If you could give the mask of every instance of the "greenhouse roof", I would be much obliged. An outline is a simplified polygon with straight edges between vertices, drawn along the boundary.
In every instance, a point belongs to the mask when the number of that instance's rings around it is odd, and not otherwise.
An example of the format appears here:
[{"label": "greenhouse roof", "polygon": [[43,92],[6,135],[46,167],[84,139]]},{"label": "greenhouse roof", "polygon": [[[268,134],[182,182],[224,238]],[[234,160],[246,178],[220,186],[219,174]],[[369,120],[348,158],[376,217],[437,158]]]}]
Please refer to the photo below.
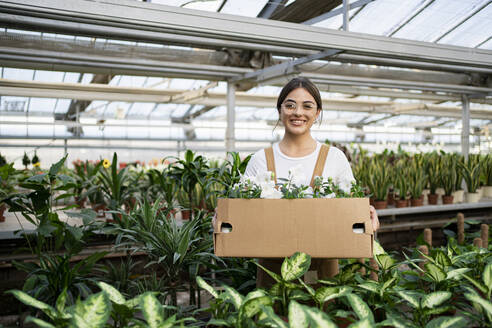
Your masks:
[{"label": "greenhouse roof", "polygon": [[[186,139],[186,126],[192,121],[195,126],[210,126],[213,120],[225,121],[226,78],[250,73],[257,69],[303,56],[280,52],[257,57],[251,55],[241,62],[245,50],[183,45],[184,35],[179,42],[143,42],[124,37],[114,38],[44,29],[41,23],[8,20],[7,13],[30,16],[20,7],[33,8],[33,17],[44,17],[34,11],[45,10],[33,2],[21,1],[14,6],[8,1],[0,1],[0,19],[3,23],[3,43],[0,47],[0,95],[1,135],[23,135],[68,137],[75,134],[65,125],[54,126],[56,122],[74,118],[74,107],[86,122],[95,122],[93,127],[86,123],[84,135],[98,137],[103,131],[108,138],[122,133],[109,133],[111,119],[140,133],[141,121],[158,120],[162,126],[174,126],[177,132],[167,132],[166,139],[178,136]],[[492,101],[490,84],[492,52],[481,50],[492,50],[492,1],[476,0],[373,0],[350,1],[348,33],[362,39],[367,35],[391,37],[395,41],[401,39],[462,47],[470,54],[470,61],[453,66],[450,60],[425,60],[415,63],[399,54],[392,58],[381,59],[373,54],[366,55],[357,51],[337,54],[328,58],[319,58],[298,66],[299,70],[293,73],[310,77],[320,86],[325,104],[325,124],[359,128],[365,125],[411,127],[415,131],[420,129],[461,127],[461,93],[467,93],[471,101],[471,126],[479,129],[492,124]],[[343,29],[342,0],[323,1],[243,0],[192,1],[176,0],[152,0],[150,4],[139,4],[138,8],[163,5],[224,14],[280,20],[318,27],[326,32]],[[286,78],[242,85],[238,94],[236,120],[240,122],[264,121],[268,133],[276,119],[275,98]],[[100,0],[96,4],[109,5],[122,10],[137,2]],[[88,2],[81,1],[66,1],[74,7]],[[131,69],[123,66],[126,57],[132,65]],[[257,132],[257,139],[273,137]],[[162,68],[169,63],[165,71],[155,71],[156,67]],[[222,16],[231,21],[238,16]]]}]

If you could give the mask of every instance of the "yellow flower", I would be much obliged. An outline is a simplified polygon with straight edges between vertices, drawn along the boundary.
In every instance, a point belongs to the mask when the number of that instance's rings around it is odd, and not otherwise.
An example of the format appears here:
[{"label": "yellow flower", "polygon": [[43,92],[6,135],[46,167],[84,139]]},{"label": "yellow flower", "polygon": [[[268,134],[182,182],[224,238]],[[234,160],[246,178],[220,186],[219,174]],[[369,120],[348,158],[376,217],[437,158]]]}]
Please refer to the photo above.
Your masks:
[{"label": "yellow flower", "polygon": [[105,168],[109,168],[111,165],[110,161],[108,159],[104,159],[103,162],[103,167]]},{"label": "yellow flower", "polygon": [[35,162],[37,163],[33,163],[33,167],[40,167],[41,163],[40,165],[40,162]]}]

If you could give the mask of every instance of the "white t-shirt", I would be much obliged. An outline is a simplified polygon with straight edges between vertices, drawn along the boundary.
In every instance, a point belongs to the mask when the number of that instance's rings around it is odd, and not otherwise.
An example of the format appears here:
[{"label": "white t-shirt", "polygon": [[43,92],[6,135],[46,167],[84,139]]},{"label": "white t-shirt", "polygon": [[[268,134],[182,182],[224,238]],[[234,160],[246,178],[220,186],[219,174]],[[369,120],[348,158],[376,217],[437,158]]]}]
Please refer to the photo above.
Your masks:
[{"label": "white t-shirt", "polygon": [[[282,153],[278,143],[273,144],[273,150],[275,166],[277,178],[283,178],[287,179],[289,175],[289,171],[293,171],[297,181],[297,185],[309,185],[322,143],[317,142],[317,146],[315,151],[307,156],[299,157],[290,157]],[[323,172],[324,179],[331,177],[335,183],[355,181],[350,165],[344,153],[336,147],[330,146]],[[263,148],[252,156],[248,164],[244,176],[249,177],[256,176],[267,171],[266,156]]]}]

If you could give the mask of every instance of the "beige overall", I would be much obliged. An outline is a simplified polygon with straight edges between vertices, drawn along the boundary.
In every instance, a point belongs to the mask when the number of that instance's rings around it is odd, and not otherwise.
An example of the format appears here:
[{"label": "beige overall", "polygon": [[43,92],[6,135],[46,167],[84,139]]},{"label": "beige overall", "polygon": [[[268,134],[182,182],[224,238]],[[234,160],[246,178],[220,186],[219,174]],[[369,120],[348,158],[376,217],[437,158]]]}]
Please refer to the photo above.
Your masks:
[{"label": "beige overall", "polygon": [[[334,276],[339,273],[338,264],[338,259],[312,259],[309,271],[317,271],[317,279],[329,278]],[[317,176],[322,176],[329,149],[328,145],[322,144],[316,163],[311,180],[310,185],[312,188],[314,185],[314,178]],[[259,259],[259,264],[276,273],[280,273],[281,265],[284,259],[282,258],[269,258],[265,259]],[[276,282],[268,274],[258,267],[257,274],[257,287],[269,288]],[[276,174],[273,152],[273,148],[265,148],[265,153],[267,165],[267,170],[275,174],[275,183],[276,181]]]}]

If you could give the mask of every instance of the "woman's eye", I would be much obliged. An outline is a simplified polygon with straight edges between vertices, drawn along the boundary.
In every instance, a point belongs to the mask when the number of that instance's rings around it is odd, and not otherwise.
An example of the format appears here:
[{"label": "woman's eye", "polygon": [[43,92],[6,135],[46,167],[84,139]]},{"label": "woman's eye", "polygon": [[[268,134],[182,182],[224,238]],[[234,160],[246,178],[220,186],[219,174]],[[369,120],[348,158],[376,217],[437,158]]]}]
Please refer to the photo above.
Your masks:
[{"label": "woman's eye", "polygon": [[295,109],[296,107],[296,105],[292,103],[289,103],[285,104],[286,109],[291,110]]},{"label": "woman's eye", "polygon": [[310,110],[314,109],[314,105],[310,104],[305,104],[304,107],[304,109],[309,110]]}]

